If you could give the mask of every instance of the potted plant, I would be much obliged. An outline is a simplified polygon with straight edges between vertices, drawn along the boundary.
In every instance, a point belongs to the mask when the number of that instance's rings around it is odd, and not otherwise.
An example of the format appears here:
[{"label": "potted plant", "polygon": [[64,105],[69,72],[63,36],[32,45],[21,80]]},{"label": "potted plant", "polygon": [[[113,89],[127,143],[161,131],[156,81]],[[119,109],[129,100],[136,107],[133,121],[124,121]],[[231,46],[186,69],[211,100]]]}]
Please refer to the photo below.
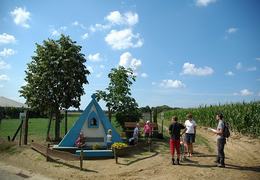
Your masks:
[{"label": "potted plant", "polygon": [[115,151],[116,151],[117,156],[123,156],[127,154],[129,150],[128,148],[129,148],[127,144],[126,143],[118,142],[114,142],[116,143],[112,144],[112,150]]}]

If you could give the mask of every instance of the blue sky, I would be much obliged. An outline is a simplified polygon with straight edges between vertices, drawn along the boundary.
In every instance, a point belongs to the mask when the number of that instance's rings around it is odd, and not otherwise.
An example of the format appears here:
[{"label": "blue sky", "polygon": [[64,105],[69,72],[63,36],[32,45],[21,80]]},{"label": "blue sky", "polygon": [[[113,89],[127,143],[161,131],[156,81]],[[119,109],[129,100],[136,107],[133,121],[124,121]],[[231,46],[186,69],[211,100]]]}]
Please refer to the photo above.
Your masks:
[{"label": "blue sky", "polygon": [[23,98],[19,97],[19,89],[24,83],[25,71],[35,49],[35,43],[42,44],[42,40],[50,39],[58,39],[61,33],[68,35],[82,47],[82,52],[86,55],[87,61],[86,65],[92,74],[88,76],[89,84],[84,86],[86,94],[82,97],[81,108],[85,107],[90,100],[91,94],[98,90],[104,90],[108,84],[107,75],[113,67],[120,65],[133,68],[137,78],[132,88],[132,94],[140,106],[154,106],[166,104],[170,106],[187,107],[195,107],[200,105],[260,100],[260,3],[256,0],[247,1],[243,0],[188,0],[176,1],[144,0],[140,1],[132,0],[89,1],[85,0],[61,1],[62,0],[52,1],[48,0],[42,1],[18,1],[0,0],[0,95],[23,102]]}]

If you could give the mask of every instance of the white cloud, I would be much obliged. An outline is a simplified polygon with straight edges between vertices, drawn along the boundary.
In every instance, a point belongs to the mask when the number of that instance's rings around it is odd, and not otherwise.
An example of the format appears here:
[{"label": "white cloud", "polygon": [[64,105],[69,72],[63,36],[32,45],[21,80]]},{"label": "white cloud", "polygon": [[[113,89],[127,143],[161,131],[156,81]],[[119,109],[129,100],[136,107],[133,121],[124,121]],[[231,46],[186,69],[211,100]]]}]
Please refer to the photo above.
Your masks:
[{"label": "white cloud", "polygon": [[231,71],[229,71],[225,73],[225,75],[230,76],[234,76],[235,74]]},{"label": "white cloud", "polygon": [[2,33],[4,34],[0,34],[0,44],[5,44],[14,43],[16,40],[14,36],[6,33]]},{"label": "white cloud", "polygon": [[102,69],[106,68],[105,67],[102,63],[99,67]]},{"label": "white cloud", "polygon": [[97,74],[96,75],[97,79],[98,78],[102,77],[103,73],[101,72]]},{"label": "white cloud", "polygon": [[118,11],[113,11],[109,13],[110,14],[106,16],[105,19],[114,24],[121,24],[123,22],[123,18],[120,12]]},{"label": "white cloud", "polygon": [[137,59],[132,57],[131,53],[127,52],[126,52],[124,53],[120,56],[120,58],[119,65],[122,66],[124,66],[126,68],[131,68],[134,72],[135,74],[136,72],[140,67],[142,63],[141,60]]},{"label": "white cloud", "polygon": [[185,62],[183,66],[183,70],[182,74],[187,75],[203,76],[205,76],[210,75],[214,73],[214,70],[210,67],[206,66],[202,68],[203,67],[196,67],[195,65],[188,62],[186,62],[186,64]]},{"label": "white cloud", "polygon": [[95,53],[97,54],[89,54],[87,58],[89,60],[93,62],[98,62],[102,60],[100,53]]},{"label": "white cloud", "polygon": [[89,37],[88,33],[85,33],[85,34],[81,36],[83,40],[89,39],[87,38]]},{"label": "white cloud", "polygon": [[28,10],[27,12],[25,8],[18,7],[20,8],[16,7],[12,12],[11,10],[11,14],[13,18],[14,23],[17,25],[19,25],[26,28],[28,28],[31,26],[28,23],[29,18],[30,20],[30,15],[31,15],[29,11]]},{"label": "white cloud", "polygon": [[185,86],[185,84],[179,80],[173,80],[167,79],[169,80],[162,80],[162,82],[160,84],[161,87],[168,88],[177,88],[175,89],[180,88],[184,88]]},{"label": "white cloud", "polygon": [[60,27],[57,29],[52,28],[50,31],[52,36],[59,36],[67,30],[67,27],[65,26],[61,26],[63,27]]},{"label": "white cloud", "polygon": [[78,26],[79,24],[79,22],[77,21],[75,21],[71,24],[74,26]]},{"label": "white cloud", "polygon": [[[98,24],[92,25],[89,28],[89,30],[92,32],[101,31],[111,29],[113,26],[118,25],[124,25],[130,27],[131,27],[138,23],[139,20],[138,15],[139,14],[130,11],[123,14],[118,11],[112,11],[104,18],[107,22],[105,24],[101,24],[97,23]],[[80,24],[76,21],[73,23],[76,25]]]},{"label": "white cloud", "polygon": [[127,12],[123,14],[122,14],[118,11],[113,11],[108,14],[110,15],[108,15],[104,18],[110,22],[110,23],[118,25],[125,25],[132,26],[138,23],[139,19],[138,14],[136,13],[134,13],[130,11],[131,12]]},{"label": "white cloud", "polygon": [[238,62],[236,66],[237,71],[238,70],[242,69],[242,67],[243,67],[241,62]]},{"label": "white cloud", "polygon": [[149,76],[145,73],[141,73],[141,77],[146,78]]},{"label": "white cloud", "polygon": [[230,34],[234,33],[238,31],[238,28],[232,27],[226,30],[228,31],[225,31],[229,34]]},{"label": "white cloud", "polygon": [[91,73],[95,72],[94,71],[92,67],[91,66],[87,66],[88,71]]},{"label": "white cloud", "polygon": [[96,23],[98,24],[92,25],[90,26],[89,30],[92,32],[101,31],[106,30],[111,28],[111,25],[107,24],[104,25],[100,24]]},{"label": "white cloud", "polygon": [[15,54],[16,52],[12,49],[8,48],[10,49],[5,48],[1,51],[0,52],[0,56],[5,57],[11,56]]},{"label": "white cloud", "polygon": [[205,7],[212,3],[215,3],[217,1],[215,0],[196,0],[196,5],[200,7]]},{"label": "white cloud", "polygon": [[247,71],[256,71],[257,69],[257,67],[251,67],[247,68]]},{"label": "white cloud", "polygon": [[234,93],[234,95],[245,96],[249,96],[253,95],[253,91],[252,93],[251,91],[247,89],[244,89],[242,90],[238,93]]},{"label": "white cloud", "polygon": [[77,21],[75,21],[72,23],[72,27],[73,26],[79,27],[85,30],[87,29],[85,26]]},{"label": "white cloud", "polygon": [[142,46],[143,45],[143,41],[138,33],[134,35],[131,29],[125,29],[123,30],[118,31],[116,30],[111,30],[109,34],[105,37],[105,41],[114,49],[120,50],[130,48],[137,48]]},{"label": "white cloud", "polygon": [[1,75],[0,76],[0,81],[7,81],[11,79],[7,76],[8,75],[3,74]]},{"label": "white cloud", "polygon": [[5,69],[10,69],[10,65],[8,64],[4,61],[0,61],[0,70]]},{"label": "white cloud", "polygon": [[260,92],[258,92],[258,96],[260,96]]}]

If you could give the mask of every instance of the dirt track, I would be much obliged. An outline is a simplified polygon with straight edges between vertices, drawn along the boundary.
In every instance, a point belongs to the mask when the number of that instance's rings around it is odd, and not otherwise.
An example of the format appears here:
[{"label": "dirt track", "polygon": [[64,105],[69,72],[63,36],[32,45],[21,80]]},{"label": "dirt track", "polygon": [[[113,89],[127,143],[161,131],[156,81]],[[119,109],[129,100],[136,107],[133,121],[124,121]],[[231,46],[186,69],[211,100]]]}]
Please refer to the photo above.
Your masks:
[{"label": "dirt track", "polygon": [[[0,153],[0,158],[0,170],[7,164],[23,169],[27,172],[38,174],[49,178],[58,179],[140,179],[158,179],[162,180],[167,179],[260,179],[260,156],[258,155],[260,147],[260,139],[251,139],[247,137],[241,137],[233,136],[226,145],[226,160],[227,168],[217,168],[214,162],[215,158],[215,152],[210,152],[208,147],[201,145],[195,145],[195,152],[194,156],[185,161],[179,166],[172,166],[170,163],[170,157],[167,143],[161,142],[157,142],[154,146],[154,152],[144,152],[133,157],[123,158],[119,158],[119,164],[115,164],[114,159],[102,160],[90,160],[84,161],[84,171],[79,171],[79,162],[67,162],[70,166],[54,163],[46,162],[44,157],[29,148],[23,148],[19,154],[12,155]],[[216,137],[202,128],[199,128],[198,133],[210,142],[210,147],[215,148],[215,138]]]}]

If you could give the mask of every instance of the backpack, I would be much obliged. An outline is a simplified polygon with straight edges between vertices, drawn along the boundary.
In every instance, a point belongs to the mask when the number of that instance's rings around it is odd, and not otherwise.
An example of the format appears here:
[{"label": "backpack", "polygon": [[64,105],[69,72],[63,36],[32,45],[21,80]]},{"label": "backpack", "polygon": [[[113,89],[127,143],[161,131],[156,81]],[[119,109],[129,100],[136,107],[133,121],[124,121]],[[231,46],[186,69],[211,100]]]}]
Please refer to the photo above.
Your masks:
[{"label": "backpack", "polygon": [[229,123],[225,122],[224,123],[223,135],[225,138],[229,138],[230,136]]}]

